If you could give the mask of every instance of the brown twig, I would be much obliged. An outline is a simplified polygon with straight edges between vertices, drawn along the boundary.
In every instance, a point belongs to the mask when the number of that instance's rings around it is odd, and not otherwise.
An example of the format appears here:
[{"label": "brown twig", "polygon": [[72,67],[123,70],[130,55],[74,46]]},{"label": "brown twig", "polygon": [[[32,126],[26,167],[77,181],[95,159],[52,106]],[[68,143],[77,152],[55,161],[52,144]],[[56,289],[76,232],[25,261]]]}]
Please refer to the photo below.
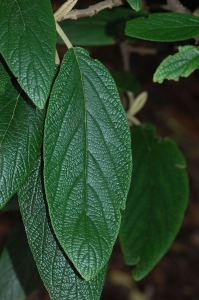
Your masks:
[{"label": "brown twig", "polygon": [[95,15],[100,11],[106,8],[111,8],[123,5],[123,4],[122,0],[104,0],[94,5],[87,7],[89,8],[78,10],[76,9],[71,11],[66,14],[62,15],[58,20],[56,17],[56,21],[60,22],[66,19],[73,19],[75,20],[79,18],[90,16],[90,17]]},{"label": "brown twig", "polygon": [[179,0],[167,0],[167,3],[171,11],[181,13],[187,13],[186,9],[181,3]]}]

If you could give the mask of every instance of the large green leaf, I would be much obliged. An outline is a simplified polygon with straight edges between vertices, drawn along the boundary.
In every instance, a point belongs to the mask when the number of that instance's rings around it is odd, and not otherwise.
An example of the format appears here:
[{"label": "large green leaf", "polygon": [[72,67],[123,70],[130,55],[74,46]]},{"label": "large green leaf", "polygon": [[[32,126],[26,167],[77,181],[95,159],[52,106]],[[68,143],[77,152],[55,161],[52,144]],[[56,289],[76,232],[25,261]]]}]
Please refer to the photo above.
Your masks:
[{"label": "large green leaf", "polygon": [[63,61],[60,72],[54,84],[48,108],[45,126],[44,139],[44,170],[45,186],[51,221],[56,234],[63,248],[81,275],[87,280],[93,278],[107,262],[110,256],[114,242],[118,234],[121,220],[121,209],[124,209],[130,182],[132,162],[131,158],[130,135],[126,117],[118,95],[114,81],[105,67],[99,62],[90,58],[86,50],[79,48],[73,48],[68,51]]},{"label": "large green leaf", "polygon": [[[79,276],[69,260],[68,260],[56,238],[50,223],[44,194],[43,193],[43,188],[41,180],[40,160],[38,160],[33,171],[31,173],[24,185],[19,192],[19,199],[20,207],[30,247],[34,257],[42,279],[50,295],[52,300],[99,300],[104,281],[106,272],[106,267],[93,279],[89,281],[86,281]],[[68,227],[63,234],[67,235]]]},{"label": "large green leaf", "polygon": [[127,1],[131,6],[134,10],[138,11],[141,10],[142,6],[141,0],[127,0]]},{"label": "large green leaf", "polygon": [[0,50],[10,69],[18,79],[18,82],[32,100],[38,107],[43,108],[49,95],[54,73],[55,51],[56,34],[55,27],[55,22],[53,16],[51,5],[49,0],[35,0],[33,1],[29,0],[23,1],[25,0],[0,0]]},{"label": "large green leaf", "polygon": [[134,165],[130,190],[128,196],[126,209],[122,215],[122,220],[120,234],[120,240],[126,263],[130,265],[135,265],[133,272],[133,276],[138,281],[148,274],[169,248],[180,228],[187,204],[188,194],[188,179],[185,169],[185,161],[177,147],[169,138],[162,140],[154,135],[154,126],[147,124],[140,127],[134,127],[131,136],[134,161]]},{"label": "large green leaf", "polygon": [[162,83],[164,79],[174,80],[178,81],[180,76],[187,77],[191,74],[194,70],[199,68],[199,47],[189,45],[187,46],[180,47],[178,48],[179,52],[178,53],[172,56],[168,56],[159,66],[156,71],[153,78],[154,82],[157,82]]},{"label": "large green leaf", "polygon": [[[60,25],[70,40],[72,44],[81,46],[82,45],[90,45],[94,46],[101,45],[111,45],[117,43],[115,38],[118,34],[118,32],[124,32],[125,23],[126,21],[136,17],[143,16],[147,14],[146,12],[135,13],[132,9],[124,8],[116,8],[114,9],[107,9],[103,10],[96,15],[92,17],[88,17],[82,18],[75,20],[65,20],[62,22],[60,22]],[[63,43],[62,39],[57,35],[57,43]]]},{"label": "large green leaf", "polygon": [[0,300],[23,300],[34,290],[40,286],[42,282],[38,273],[37,268],[28,244],[27,239],[22,221],[20,221],[11,233],[5,246],[0,258],[0,268],[1,272],[0,281]]},{"label": "large green leaf", "polygon": [[0,207],[1,209],[17,190],[23,182],[32,168],[40,150],[42,139],[44,112],[35,107],[31,104],[28,103],[28,98],[18,92],[9,80],[0,93]]},{"label": "large green leaf", "polygon": [[146,18],[143,17],[131,20],[126,23],[126,29],[125,31],[126,35],[137,38],[155,41],[165,42],[169,42],[185,40],[195,37],[199,35],[199,18],[195,16],[189,14],[175,13],[155,13]]},{"label": "large green leaf", "polygon": [[10,77],[4,67],[2,63],[1,54],[0,57],[0,92],[2,91],[6,84],[10,79]]}]

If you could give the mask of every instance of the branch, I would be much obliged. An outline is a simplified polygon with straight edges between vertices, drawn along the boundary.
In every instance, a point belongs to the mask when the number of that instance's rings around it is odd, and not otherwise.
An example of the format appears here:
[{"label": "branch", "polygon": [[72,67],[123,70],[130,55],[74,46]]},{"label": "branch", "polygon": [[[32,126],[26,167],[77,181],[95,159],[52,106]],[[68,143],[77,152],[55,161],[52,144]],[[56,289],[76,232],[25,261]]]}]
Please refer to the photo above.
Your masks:
[{"label": "branch", "polygon": [[181,13],[187,13],[186,8],[181,4],[179,0],[167,0],[167,3],[171,11]]},{"label": "branch", "polygon": [[64,32],[58,23],[56,21],[56,30],[66,45],[68,49],[73,48],[73,46]]},{"label": "branch", "polygon": [[61,14],[63,15],[59,18],[60,19],[56,18],[56,21],[60,22],[66,19],[72,19],[76,20],[76,19],[89,16],[91,17],[95,15],[100,11],[106,8],[111,8],[123,5],[123,4],[122,0],[104,0],[94,5],[90,6],[86,9],[77,10],[77,9],[71,11],[65,14]]},{"label": "branch", "polygon": [[77,2],[79,0],[69,0],[63,4],[54,14],[54,17],[56,21],[58,21],[62,19],[63,17],[64,16],[70,12]]}]

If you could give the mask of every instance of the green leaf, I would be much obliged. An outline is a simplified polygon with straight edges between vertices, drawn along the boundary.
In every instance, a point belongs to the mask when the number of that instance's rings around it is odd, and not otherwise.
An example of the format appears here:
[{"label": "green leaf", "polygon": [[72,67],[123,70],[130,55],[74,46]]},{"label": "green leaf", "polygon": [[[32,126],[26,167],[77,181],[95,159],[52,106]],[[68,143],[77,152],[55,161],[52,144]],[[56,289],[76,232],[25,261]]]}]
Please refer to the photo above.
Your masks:
[{"label": "green leaf", "polygon": [[120,234],[120,240],[126,263],[130,265],[135,265],[133,271],[133,275],[136,280],[140,280],[149,273],[169,248],[180,228],[187,204],[188,194],[188,181],[187,174],[185,170],[185,161],[174,142],[167,138],[162,140],[154,135],[154,126],[147,124],[140,127],[134,127],[131,136],[134,161],[134,165],[130,190],[128,196],[126,209],[123,213]]},{"label": "green leaf", "polygon": [[[72,44],[81,46],[82,45],[89,45],[93,46],[106,45],[112,45],[116,43],[116,39],[115,38],[119,32],[124,32],[125,22],[130,19],[148,14],[145,12],[135,13],[132,9],[124,8],[116,8],[114,9],[107,9],[103,10],[96,15],[92,17],[88,17],[82,18],[75,20],[65,20],[62,22],[60,22],[60,25],[70,40]],[[63,43],[62,39],[57,34],[57,43]],[[78,29],[81,28],[81,30]]]},{"label": "green leaf", "polygon": [[28,1],[18,0],[0,0],[0,51],[14,75],[18,78],[18,82],[31,99],[39,108],[43,108],[49,95],[54,74],[55,52],[56,33],[55,28],[55,22],[53,16],[51,5],[49,0],[36,1],[26,0]]},{"label": "green leaf", "polygon": [[138,82],[130,72],[122,71],[111,71],[111,75],[113,76],[113,80],[114,79],[117,86],[118,90],[126,92],[130,91],[136,94],[137,93],[138,93],[140,88]]},{"label": "green leaf", "polygon": [[18,223],[11,233],[5,246],[0,258],[0,268],[1,272],[0,281],[0,300],[24,300],[29,294],[40,286],[42,282],[38,273],[37,268],[28,244],[27,239],[22,221],[19,221]]},{"label": "green leaf", "polygon": [[171,42],[185,40],[195,37],[199,35],[199,18],[195,16],[189,14],[175,13],[155,13],[146,18],[143,17],[131,20],[126,23],[126,29],[125,31],[126,35],[136,38],[144,39],[148,40],[164,42]]},{"label": "green leaf", "polygon": [[107,262],[109,258],[120,227],[121,217],[120,209],[124,209],[130,182],[132,161],[131,157],[130,136],[126,116],[120,101],[114,81],[105,67],[98,61],[91,59],[86,50],[79,48],[73,48],[68,51],[63,61],[60,72],[56,80],[52,91],[47,113],[44,136],[44,170],[45,186],[51,221],[57,237],[64,250],[79,272],[87,280],[93,278]]},{"label": "green leaf", "polygon": [[0,92],[2,91],[8,81],[10,81],[10,77],[4,67],[2,63],[1,54],[0,57]]},{"label": "green leaf", "polygon": [[[38,160],[33,170],[24,185],[19,192],[19,202],[22,215],[29,243],[39,271],[45,285],[50,295],[52,300],[64,300],[68,299],[73,300],[96,300],[100,299],[101,290],[103,286],[106,273],[106,267],[102,269],[98,275],[93,279],[89,281],[86,281],[79,276],[69,260],[68,260],[56,238],[50,223],[44,194],[43,193],[43,186],[41,180],[40,160]],[[63,234],[67,235],[68,231],[68,227]]]},{"label": "green leaf", "polygon": [[44,112],[36,108],[29,104],[30,100],[15,89],[11,82],[7,82],[0,94],[0,207],[1,209],[22,184],[25,179],[32,168],[37,157],[41,147],[43,126]]},{"label": "green leaf", "polygon": [[141,0],[127,0],[127,1],[134,10],[138,11],[142,9],[142,5]]},{"label": "green leaf", "polygon": [[172,56],[171,55],[166,58],[159,66],[156,71],[153,78],[153,81],[156,82],[162,83],[164,79],[174,80],[178,81],[180,76],[187,77],[191,74],[194,70],[199,68],[199,47],[188,45],[189,46],[178,47],[179,53],[176,54]]}]

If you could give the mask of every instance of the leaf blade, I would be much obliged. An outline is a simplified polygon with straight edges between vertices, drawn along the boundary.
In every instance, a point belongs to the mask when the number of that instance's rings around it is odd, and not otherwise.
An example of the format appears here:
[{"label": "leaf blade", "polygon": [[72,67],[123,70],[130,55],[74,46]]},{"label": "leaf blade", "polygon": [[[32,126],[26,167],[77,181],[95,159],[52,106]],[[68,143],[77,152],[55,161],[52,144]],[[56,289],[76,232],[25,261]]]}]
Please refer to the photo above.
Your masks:
[{"label": "leaf blade", "polygon": [[49,95],[52,82],[54,75],[55,49],[55,43],[56,37],[55,24],[51,6],[49,0],[39,1],[26,1],[18,0],[13,2],[12,0],[5,1],[1,0],[0,3],[1,8],[0,13],[0,51],[9,67],[13,73],[18,79],[18,82],[32,100],[39,108],[43,108]]},{"label": "leaf blade", "polygon": [[19,202],[23,220],[25,226],[29,244],[36,262],[41,277],[50,295],[52,300],[65,300],[66,298],[72,300],[86,300],[88,299],[99,300],[106,273],[106,267],[102,269],[98,275],[93,279],[89,281],[85,281],[79,276],[69,260],[66,256],[57,240],[50,224],[48,214],[41,176],[41,163],[39,158],[30,175],[25,183],[18,193],[19,197]]},{"label": "leaf blade", "polygon": [[0,207],[1,209],[17,190],[23,182],[34,164],[34,162],[39,153],[42,141],[42,133],[44,116],[45,112],[31,106],[21,95],[14,87],[10,81],[8,81],[0,93],[0,167]]},{"label": "leaf blade", "polygon": [[132,37],[149,40],[163,42],[171,42],[185,40],[195,37],[199,35],[199,18],[188,14],[176,13],[155,13],[146,18],[141,17],[127,22],[126,27],[125,34]]},{"label": "leaf blade", "polygon": [[160,140],[154,134],[154,128],[151,124],[146,124],[141,127],[134,127],[132,134],[132,143],[134,159],[134,166],[132,178],[132,182],[127,201],[126,209],[123,214],[120,232],[120,239],[122,248],[126,263],[135,266],[132,272],[134,279],[139,280],[148,274],[169,248],[179,230],[187,204],[188,194],[188,182],[187,175],[185,171],[185,161],[175,144],[169,139]]},{"label": "leaf blade", "polygon": [[141,0],[127,0],[127,1],[134,10],[138,11],[142,9],[142,5]]},{"label": "leaf blade", "polygon": [[[120,209],[124,207],[130,180],[131,165],[130,140],[129,130],[126,118],[118,96],[114,81],[104,67],[98,62],[92,60],[84,49],[76,48],[68,51],[66,55],[52,92],[46,119],[44,137],[44,170],[45,186],[52,224],[56,234],[63,248],[81,275],[87,279],[93,278],[106,263],[109,257],[118,232],[121,218]],[[68,235],[64,237],[63,232],[67,226]]]},{"label": "leaf blade", "polygon": [[9,236],[6,244],[0,257],[0,269],[3,270],[3,276],[0,276],[0,299],[9,300],[23,300],[42,284],[37,268],[28,244],[27,239],[22,221],[19,221]]},{"label": "leaf blade", "polygon": [[180,76],[184,77],[188,77],[194,70],[199,68],[199,48],[194,46],[189,45],[181,47],[178,48],[179,52],[171,56],[171,55],[166,58],[158,67],[154,75],[153,80],[155,82],[163,83],[164,79],[165,79],[178,81]]}]

